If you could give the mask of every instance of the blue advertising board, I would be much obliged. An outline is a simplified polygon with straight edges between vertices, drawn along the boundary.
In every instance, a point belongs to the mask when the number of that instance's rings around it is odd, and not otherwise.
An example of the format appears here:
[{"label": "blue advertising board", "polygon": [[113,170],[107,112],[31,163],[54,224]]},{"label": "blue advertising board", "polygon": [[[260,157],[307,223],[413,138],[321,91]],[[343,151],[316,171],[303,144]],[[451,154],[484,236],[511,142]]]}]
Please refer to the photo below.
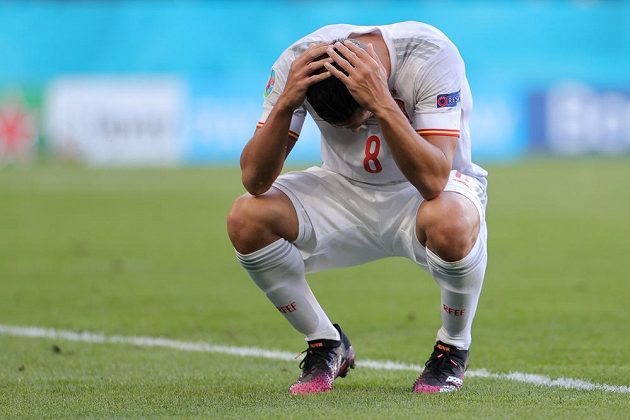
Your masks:
[{"label": "blue advertising board", "polygon": [[[581,86],[592,95],[573,90],[570,96],[577,101],[596,100],[600,108],[584,107],[580,110],[606,119],[608,126],[616,124],[606,111],[606,101],[613,101],[616,107],[627,107],[627,93],[630,89],[630,4],[623,2],[492,2],[366,1],[360,5],[347,1],[247,1],[239,2],[215,1],[154,2],[145,1],[111,2],[1,2],[0,7],[0,90],[38,86],[43,89],[57,78],[70,75],[164,76],[177,78],[186,87],[181,135],[177,135],[180,161],[195,163],[236,163],[242,147],[252,133],[261,112],[262,95],[271,65],[286,46],[321,26],[334,23],[368,25],[410,20],[426,21],[442,30],[455,42],[465,60],[475,102],[471,124],[474,156],[479,160],[512,160],[531,150],[600,152],[599,148],[579,146],[594,140],[586,136],[571,137],[575,148],[557,146],[570,131],[558,131],[558,113],[566,116],[570,102],[558,100],[558,95],[567,94],[566,86]],[[295,161],[317,161],[319,157],[318,133],[309,122],[291,158]],[[627,128],[613,130],[618,141],[606,151],[629,152]],[[579,113],[571,116],[577,122]]]}]

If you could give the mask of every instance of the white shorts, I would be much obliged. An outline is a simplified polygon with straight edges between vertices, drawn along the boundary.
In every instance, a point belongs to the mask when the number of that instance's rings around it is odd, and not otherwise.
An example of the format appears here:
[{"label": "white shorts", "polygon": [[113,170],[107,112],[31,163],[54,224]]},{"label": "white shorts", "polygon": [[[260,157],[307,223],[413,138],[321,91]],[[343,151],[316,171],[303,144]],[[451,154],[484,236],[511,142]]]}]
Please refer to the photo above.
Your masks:
[{"label": "white shorts", "polygon": [[[397,256],[406,257],[426,268],[426,251],[416,237],[415,230],[417,213],[423,198],[412,184],[406,182],[389,185],[371,185],[350,180],[334,172],[318,167],[311,167],[306,170],[283,174],[272,185],[288,196],[296,210],[299,223],[299,234],[294,243],[303,255],[307,272],[314,272],[330,268],[352,266],[382,258]],[[452,170],[445,190],[459,193],[471,200],[478,210],[480,217],[480,231],[485,242],[485,210],[487,198],[484,184],[474,178]]]}]

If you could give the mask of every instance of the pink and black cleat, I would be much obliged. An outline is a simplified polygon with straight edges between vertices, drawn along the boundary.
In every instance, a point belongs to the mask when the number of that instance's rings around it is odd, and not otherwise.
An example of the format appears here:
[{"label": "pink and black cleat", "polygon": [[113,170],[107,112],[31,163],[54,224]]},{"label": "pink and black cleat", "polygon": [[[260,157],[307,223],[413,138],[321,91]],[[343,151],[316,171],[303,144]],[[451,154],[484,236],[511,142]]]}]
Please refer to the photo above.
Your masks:
[{"label": "pink and black cleat", "polygon": [[305,351],[306,355],[299,365],[302,372],[300,376],[294,384],[290,386],[289,392],[294,395],[311,394],[331,391],[333,388],[333,382],[338,377],[344,378],[347,374],[350,368],[354,368],[355,362],[355,352],[348,339],[337,324],[333,324],[340,334],[340,340],[316,340],[308,342],[309,348]]},{"label": "pink and black cleat", "polygon": [[441,393],[457,391],[463,386],[464,375],[468,365],[468,350],[459,350],[454,346],[438,341],[435,346],[434,350],[429,359],[425,364],[425,368],[419,378],[415,381],[412,391],[419,394],[434,393]]}]

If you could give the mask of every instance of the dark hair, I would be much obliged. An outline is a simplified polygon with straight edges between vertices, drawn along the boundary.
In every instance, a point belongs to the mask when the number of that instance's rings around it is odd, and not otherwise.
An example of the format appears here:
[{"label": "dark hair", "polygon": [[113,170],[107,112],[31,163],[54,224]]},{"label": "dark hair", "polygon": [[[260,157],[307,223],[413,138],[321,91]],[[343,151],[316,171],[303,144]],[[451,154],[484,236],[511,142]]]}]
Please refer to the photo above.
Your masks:
[{"label": "dark hair", "polygon": [[[343,123],[351,119],[361,107],[351,94],[346,86],[340,80],[333,76],[331,76],[310,86],[307,91],[306,98],[317,114],[325,121],[334,125]],[[347,74],[337,63],[332,63],[337,69]],[[327,57],[327,53],[315,59],[318,60]],[[325,71],[325,68],[316,72],[319,73]],[[335,51],[343,57],[343,55],[337,50]]]}]

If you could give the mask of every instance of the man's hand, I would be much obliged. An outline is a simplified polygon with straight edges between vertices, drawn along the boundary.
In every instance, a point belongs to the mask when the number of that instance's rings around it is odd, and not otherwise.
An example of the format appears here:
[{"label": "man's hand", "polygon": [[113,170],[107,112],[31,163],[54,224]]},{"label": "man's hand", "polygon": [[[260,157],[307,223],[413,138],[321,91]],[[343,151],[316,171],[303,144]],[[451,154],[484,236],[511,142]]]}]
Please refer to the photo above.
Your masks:
[{"label": "man's hand", "polygon": [[[367,52],[350,41],[345,41],[344,44],[336,43],[325,51],[347,74],[330,64],[325,64],[325,68],[335,77],[343,82],[357,102],[364,108],[373,113],[399,169],[427,200],[437,197],[444,190],[452,165],[452,160],[456,145],[456,140],[449,137],[436,137],[424,139],[417,134],[394,100],[389,91],[386,71],[374,50],[372,44],[368,44]],[[337,53],[335,47],[344,57]]]},{"label": "man's hand", "polygon": [[[313,74],[322,69],[326,63],[332,61],[331,57],[326,57],[325,54],[329,44],[316,44],[311,46],[294,61],[291,65],[286,84],[283,92],[278,100],[278,104],[291,111],[295,110],[304,102],[307,90],[312,85],[331,76],[329,71],[325,70],[321,73]],[[318,60],[316,60],[323,55],[324,57]]]},{"label": "man's hand", "polygon": [[248,192],[254,195],[261,195],[270,189],[274,181],[280,174],[286,157],[295,143],[295,139],[290,138],[288,134],[291,121],[294,111],[303,104],[308,88],[313,84],[330,77],[330,73],[324,69],[324,63],[333,60],[325,54],[329,44],[317,44],[310,47],[292,63],[284,89],[268,117],[264,125],[256,130],[253,136],[244,148],[241,157],[242,181]]},{"label": "man's hand", "polygon": [[[324,63],[325,68],[334,76],[344,83],[356,101],[364,108],[376,114],[376,107],[380,104],[392,99],[388,86],[388,77],[385,69],[370,42],[367,52],[348,39],[343,43],[338,42],[328,47],[326,52],[348,75],[337,69],[331,63]],[[343,57],[335,51],[335,48],[342,53]]]}]

